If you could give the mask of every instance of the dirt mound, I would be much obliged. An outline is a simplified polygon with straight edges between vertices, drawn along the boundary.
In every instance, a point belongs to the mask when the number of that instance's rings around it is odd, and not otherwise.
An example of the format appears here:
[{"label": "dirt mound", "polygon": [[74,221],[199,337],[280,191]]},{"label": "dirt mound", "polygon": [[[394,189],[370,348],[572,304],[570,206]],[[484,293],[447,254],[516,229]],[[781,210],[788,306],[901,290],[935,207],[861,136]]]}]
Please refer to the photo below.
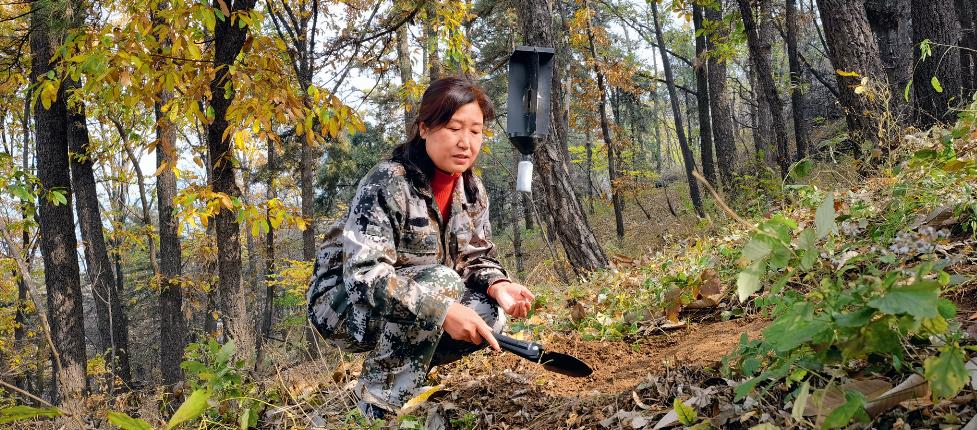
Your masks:
[{"label": "dirt mound", "polygon": [[[757,318],[698,324],[660,335],[642,338],[635,342],[611,341],[583,341],[575,334],[554,336],[544,339],[544,344],[550,349],[571,354],[589,363],[595,372],[588,378],[573,378],[546,371],[542,367],[509,354],[479,354],[459,363],[439,369],[434,376],[446,387],[441,407],[463,411],[477,411],[480,420],[491,428],[494,423],[506,423],[500,428],[547,424],[544,428],[557,424],[561,427],[581,424],[571,417],[601,418],[604,410],[620,402],[630,402],[631,392],[658,373],[695,373],[703,379],[709,377],[698,369],[715,368],[724,356],[736,346],[742,332],[755,339],[768,322]],[[671,405],[646,405],[653,410],[666,410]]]}]

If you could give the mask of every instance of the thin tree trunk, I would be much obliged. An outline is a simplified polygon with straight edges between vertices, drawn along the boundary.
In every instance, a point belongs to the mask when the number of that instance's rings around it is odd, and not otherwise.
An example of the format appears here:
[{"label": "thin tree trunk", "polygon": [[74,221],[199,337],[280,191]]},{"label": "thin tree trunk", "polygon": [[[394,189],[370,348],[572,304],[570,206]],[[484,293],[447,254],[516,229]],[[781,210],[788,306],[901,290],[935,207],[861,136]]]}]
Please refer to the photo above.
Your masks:
[{"label": "thin tree trunk", "polygon": [[176,130],[174,124],[169,121],[159,108],[173,96],[167,92],[163,92],[159,103],[155,104],[156,128],[156,161],[157,169],[165,165],[157,178],[156,186],[159,228],[160,254],[160,290],[159,297],[160,319],[160,367],[164,385],[171,386],[182,380],[182,371],[180,365],[188,339],[188,327],[182,312],[183,292],[179,279],[182,274],[182,252],[177,221],[173,215],[174,206],[173,201],[177,193],[176,175],[173,169],[177,164],[176,143]]},{"label": "thin tree trunk", "polygon": [[[525,195],[526,193],[517,192],[511,195],[510,220],[512,228],[512,241],[515,261],[517,268],[517,276],[522,277],[524,273],[524,267],[521,232],[522,228],[519,223],[520,217],[520,201],[522,198],[521,194]],[[518,164],[521,158],[519,152],[512,151],[513,159],[512,164],[515,169],[518,169]],[[513,178],[513,188],[515,185],[515,178]]]},{"label": "thin tree trunk", "polygon": [[439,48],[437,29],[434,26],[434,10],[435,6],[432,2],[425,5],[427,9],[428,19],[424,20],[423,28],[425,41],[425,48],[424,52],[426,69],[425,70],[431,82],[435,81],[441,77],[441,67],[438,48]]},{"label": "thin tree trunk", "polygon": [[756,67],[757,77],[763,94],[771,113],[776,140],[777,160],[782,178],[787,176],[790,161],[788,141],[786,127],[783,121],[783,107],[773,79],[772,70],[768,60],[770,49],[769,39],[765,41],[761,41],[753,15],[749,0],[737,0],[740,8],[749,47],[750,56]]},{"label": "thin tree trunk", "polygon": [[886,77],[881,61],[878,46],[868,22],[863,2],[855,0],[816,0],[825,32],[833,69],[845,72],[856,72],[857,76],[835,74],[842,108],[846,111],[848,126],[853,141],[864,139],[876,139],[875,123],[871,117],[876,109],[868,100],[854,93],[854,89],[860,82],[863,76],[875,82],[885,82]]},{"label": "thin tree trunk", "polygon": [[107,351],[107,360],[112,378],[108,385],[109,393],[114,393],[114,377],[119,377],[126,386],[132,385],[129,361],[128,332],[128,322],[117,289],[103,233],[103,226],[93,168],[93,161],[89,146],[90,142],[84,105],[80,104],[68,113],[68,138],[70,150],[75,156],[70,163],[73,190],[76,198],[76,210],[84,249],[87,271],[91,284],[96,306],[96,317],[102,351]]},{"label": "thin tree trunk", "polygon": [[588,19],[587,32],[590,52],[593,63],[592,67],[597,79],[597,86],[600,94],[598,110],[602,135],[606,147],[608,162],[608,174],[611,187],[612,203],[614,208],[616,232],[618,238],[623,239],[625,233],[623,219],[623,202],[617,187],[618,174],[617,169],[617,153],[610,131],[609,122],[606,110],[607,100],[607,88],[605,84],[604,76],[598,65],[599,61],[594,43],[592,30]]},{"label": "thin tree trunk", "polygon": [[[914,93],[919,110],[917,123],[920,127],[927,128],[938,123],[949,123],[955,121],[957,113],[950,109],[960,102],[961,88],[961,74],[960,56],[950,46],[958,46],[960,39],[960,22],[957,18],[955,8],[951,0],[911,0],[914,40],[917,45],[927,38],[932,42],[932,56],[922,61],[919,47],[915,49],[917,63],[914,75],[913,84]],[[930,81],[935,77],[939,81],[939,85]]]},{"label": "thin tree trunk", "polygon": [[[710,55],[708,61],[708,79],[711,120],[719,174],[726,191],[730,191],[733,185],[736,160],[736,152],[732,120],[731,102],[726,82],[726,67],[725,62],[720,62],[714,55]],[[707,39],[707,48],[711,51],[716,49],[717,39],[725,37],[728,33],[728,28],[721,26],[716,33],[711,34]],[[707,7],[704,11],[704,18],[715,23],[722,22],[722,10],[718,8]]]},{"label": "thin tree trunk", "polygon": [[586,160],[586,169],[588,194],[589,212],[592,216],[595,212],[594,199],[593,167],[593,145],[591,135],[590,127],[585,127],[585,138]]},{"label": "thin tree trunk", "polygon": [[786,40],[790,73],[790,90],[796,149],[797,147],[797,160],[807,157],[807,149],[809,145],[808,128],[807,122],[804,117],[804,105],[802,87],[802,74],[797,46],[797,36],[798,28],[796,4],[796,0],[786,0]]},{"label": "thin tree trunk", "polygon": [[141,207],[141,220],[146,231],[146,239],[151,266],[153,270],[154,279],[159,279],[160,270],[156,243],[153,233],[151,229],[153,225],[151,215],[148,192],[145,182],[145,176],[141,169],[138,157],[133,151],[129,143],[125,129],[121,123],[115,119],[113,120],[123,141],[123,148],[133,166],[134,171],[136,175]]},{"label": "thin tree trunk", "polygon": [[666,50],[656,2],[650,2],[652,10],[656,36],[659,47],[668,90],[672,108],[676,132],[682,152],[690,194],[694,209],[700,218],[705,216],[702,205],[698,184],[692,173],[695,169],[695,160],[683,129],[681,112],[676,88],[674,82],[674,78]]},{"label": "thin tree trunk", "polygon": [[[240,198],[241,193],[236,183],[230,140],[223,136],[229,125],[226,115],[234,96],[232,77],[228,75],[228,69],[241,51],[249,27],[240,27],[227,19],[217,23],[214,36],[214,64],[218,71],[210,84],[211,96],[210,105],[214,113],[214,119],[208,127],[207,134],[208,151],[212,173],[212,189],[233,199]],[[240,225],[236,220],[236,214],[233,210],[222,207],[216,217],[216,235],[218,259],[218,271],[217,304],[225,329],[236,344],[237,350],[236,357],[248,362],[254,359],[255,341],[252,324],[246,306],[247,292],[241,279],[241,258]],[[252,10],[257,0],[235,0],[231,12]]]},{"label": "thin tree trunk", "polygon": [[694,62],[697,85],[697,101],[701,155],[704,177],[715,186],[719,185],[717,172],[715,167],[713,151],[713,136],[710,112],[710,105],[709,100],[712,96],[712,90],[708,85],[708,62],[706,58],[706,37],[704,33],[703,22],[704,18],[702,8],[698,3],[693,3],[693,22],[696,35],[695,39],[696,61]]},{"label": "thin tree trunk", "polygon": [[[26,309],[28,297],[28,287],[26,278],[18,275],[18,298],[15,319],[16,326],[14,336],[16,346],[22,348],[25,341],[27,318]],[[23,116],[21,120],[23,135],[22,162],[21,168],[23,172],[31,172],[30,163],[32,152],[30,140],[32,132],[30,126],[31,108],[30,101],[31,97],[29,93],[25,98]],[[32,265],[31,251],[27,248],[31,238],[28,222],[31,218],[31,202],[27,200],[20,200],[21,217],[24,224],[21,234],[22,251],[21,256],[29,273]],[[31,376],[29,371],[25,370],[23,374],[18,374],[16,386],[29,391]],[[38,369],[38,373],[42,373],[42,369]]]},{"label": "thin tree trunk", "polygon": [[412,108],[411,104],[413,103],[407,90],[409,84],[413,82],[413,76],[409,45],[409,35],[407,25],[401,25],[396,32],[397,45],[398,67],[400,74],[402,90],[404,94],[402,102],[404,105],[404,126],[405,134],[409,134],[412,116],[411,112]]},{"label": "thin tree trunk", "polygon": [[[275,228],[270,221],[271,215],[269,210],[266,214],[268,221],[268,231],[265,238],[265,259],[264,263],[265,271],[265,296],[263,301],[260,331],[256,345],[256,369],[263,360],[263,343],[271,334],[274,313],[275,287],[273,280],[275,272]],[[273,140],[269,139],[267,151],[267,177],[266,200],[271,201],[277,198],[277,193],[275,182],[277,175],[277,155]]]},{"label": "thin tree trunk", "polygon": [[[42,254],[44,267],[44,280],[47,290],[47,312],[50,317],[50,330],[56,350],[51,352],[60,356],[60,367],[52,366],[57,383],[52,389],[54,399],[59,393],[69,413],[80,413],[82,397],[87,390],[83,308],[72,204],[72,191],[69,170],[67,116],[64,86],[57,90],[57,97],[48,108],[43,107],[41,98],[37,100],[33,110],[36,139],[38,175],[41,189],[46,193],[57,192],[67,201],[57,205],[53,198],[39,197],[39,216]],[[32,2],[30,42],[31,60],[31,82],[38,83],[52,69],[51,58],[61,42],[53,36],[52,26],[64,21],[66,12],[47,2]]]},{"label": "thin tree trunk", "polygon": [[[566,151],[566,136],[565,123],[555,118],[563,109],[562,84],[560,77],[559,68],[554,68],[550,111],[552,131],[542,142],[534,155],[536,176],[541,181],[534,189],[543,193],[547,212],[554,220],[554,230],[563,246],[569,262],[577,273],[609,267],[610,262],[593,233],[573,188],[565,158],[561,153]],[[519,0],[513,6],[518,11],[517,16],[525,44],[536,46],[554,46],[555,42],[551,19],[553,15],[547,0]]]}]

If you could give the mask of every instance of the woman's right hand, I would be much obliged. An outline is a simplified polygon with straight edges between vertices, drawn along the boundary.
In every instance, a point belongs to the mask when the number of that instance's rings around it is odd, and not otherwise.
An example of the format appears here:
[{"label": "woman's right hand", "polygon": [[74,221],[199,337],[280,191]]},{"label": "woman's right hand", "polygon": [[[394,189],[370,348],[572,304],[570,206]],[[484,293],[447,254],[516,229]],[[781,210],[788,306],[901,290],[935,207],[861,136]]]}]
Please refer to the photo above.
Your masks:
[{"label": "woman's right hand", "polygon": [[491,329],[479,315],[473,310],[457,302],[450,304],[443,326],[444,330],[452,338],[456,340],[470,342],[476,345],[482,344],[483,340],[487,341],[490,347],[496,351],[500,351],[500,347]]}]

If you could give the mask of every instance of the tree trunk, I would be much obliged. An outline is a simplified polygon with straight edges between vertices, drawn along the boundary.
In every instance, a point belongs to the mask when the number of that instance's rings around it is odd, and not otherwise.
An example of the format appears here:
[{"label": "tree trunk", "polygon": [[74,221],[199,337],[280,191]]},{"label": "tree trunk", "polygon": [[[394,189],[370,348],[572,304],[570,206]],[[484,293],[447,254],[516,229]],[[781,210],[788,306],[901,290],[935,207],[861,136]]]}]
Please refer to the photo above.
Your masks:
[{"label": "tree trunk", "polygon": [[[516,192],[511,195],[510,219],[512,230],[512,236],[513,254],[517,269],[517,276],[522,277],[524,273],[524,267],[521,232],[522,228],[519,223],[520,217],[520,201],[525,193]],[[512,151],[513,159],[512,164],[514,169],[518,169],[518,164],[520,160],[520,154],[516,151]],[[515,188],[515,177],[513,177],[512,187]]]},{"label": "tree trunk", "polygon": [[[82,397],[87,389],[83,307],[74,223],[68,152],[67,112],[64,87],[57,90],[57,98],[46,109],[39,98],[33,111],[36,133],[37,169],[42,195],[39,199],[39,219],[45,284],[47,291],[47,310],[52,338],[60,364],[53,373],[58,383],[53,389],[54,397],[62,397],[69,413],[80,413]],[[52,27],[63,21],[65,11],[52,8],[53,3],[32,1],[30,42],[31,60],[31,82],[38,83],[52,68],[51,59],[60,41],[53,36]],[[52,197],[53,192],[59,193],[66,201],[57,205]]]},{"label": "tree trunk", "polygon": [[905,100],[904,90],[912,77],[913,63],[913,38],[912,31],[911,0],[866,0],[864,4],[868,22],[876,37],[879,49],[880,58],[889,81],[889,90],[892,96],[890,106],[899,117],[910,112],[906,109],[911,106],[912,98]]},{"label": "tree trunk", "polygon": [[586,169],[588,196],[589,212],[592,216],[595,212],[594,199],[593,167],[593,147],[590,128],[585,126],[585,139],[586,161]]},{"label": "tree trunk", "polygon": [[[227,71],[241,51],[248,31],[248,27],[239,27],[236,22],[233,26],[230,19],[217,22],[214,37],[214,63],[218,73],[210,83],[211,97],[210,103],[214,113],[214,119],[208,127],[207,139],[213,191],[223,193],[232,199],[240,199],[241,193],[236,183],[233,161],[233,154],[229,139],[225,138],[224,134],[228,127],[226,115],[233,99],[233,79],[229,83],[231,91],[225,91],[225,86],[230,78]],[[255,343],[252,323],[247,310],[247,292],[241,279],[241,257],[240,226],[236,219],[235,211],[222,207],[216,218],[216,235],[218,262],[217,306],[225,329],[231,338],[235,340],[237,349],[236,357],[248,362],[254,359]],[[235,0],[232,12],[252,10],[257,0]],[[303,201],[303,216],[305,206]]]},{"label": "tree trunk", "polygon": [[700,218],[705,216],[703,209],[698,183],[692,174],[695,169],[694,158],[683,128],[681,112],[673,75],[663,36],[656,2],[652,1],[651,3],[656,36],[660,51],[665,77],[673,114],[676,133],[682,152],[690,194],[694,209]]},{"label": "tree trunk", "polygon": [[[268,230],[265,239],[265,259],[264,263],[265,271],[265,296],[263,301],[261,318],[260,333],[257,340],[256,369],[263,360],[263,343],[271,334],[274,311],[275,287],[273,280],[275,272],[275,227],[270,223],[271,214],[269,210],[265,216],[269,219]],[[270,201],[278,197],[275,183],[278,170],[277,155],[273,140],[269,139],[267,151],[267,177],[266,199]]]},{"label": "tree trunk", "polygon": [[[917,63],[913,80],[914,93],[919,112],[917,123],[923,129],[938,123],[949,123],[955,121],[956,113],[950,109],[960,102],[961,88],[961,67],[959,54],[953,51],[960,41],[960,22],[957,18],[955,8],[951,0],[912,0],[911,4],[913,20],[913,41],[917,45],[925,39],[932,41],[932,56],[921,60],[919,47],[915,49]],[[938,79],[942,91],[938,91],[936,82],[930,83],[934,77]]]},{"label": "tree trunk", "polygon": [[428,19],[424,20],[423,28],[425,41],[425,47],[424,51],[426,68],[425,69],[430,81],[433,82],[441,77],[441,67],[438,48],[439,48],[437,29],[434,26],[435,5],[429,2],[426,6]]},{"label": "tree trunk", "polygon": [[694,62],[697,85],[697,105],[699,121],[699,129],[702,165],[704,177],[715,186],[719,185],[714,161],[713,148],[713,136],[710,112],[710,105],[709,100],[712,96],[711,89],[708,84],[708,62],[706,58],[706,37],[703,31],[703,14],[702,7],[697,3],[693,3],[693,22],[696,35],[695,39],[696,61]]},{"label": "tree trunk", "polygon": [[[568,259],[574,270],[578,273],[609,267],[610,262],[593,233],[571,183],[568,166],[560,151],[565,151],[566,133],[564,122],[555,117],[563,110],[562,83],[560,79],[559,68],[554,68],[550,112],[552,129],[550,134],[541,142],[534,156],[537,178],[542,182],[534,186],[536,190],[542,192],[549,215],[555,219],[554,230],[563,246]],[[547,0],[519,0],[514,5],[524,42],[533,46],[555,46],[551,19],[553,15]]]},{"label": "tree trunk", "polygon": [[128,340],[128,322],[117,291],[111,263],[108,255],[103,233],[103,226],[93,168],[93,155],[89,147],[90,142],[84,105],[80,103],[68,115],[68,139],[70,151],[73,155],[70,165],[72,184],[87,268],[87,273],[91,283],[96,307],[96,317],[100,341],[100,350],[107,352],[106,360],[112,376],[108,386],[109,393],[114,393],[114,377],[119,377],[126,386],[131,385]]},{"label": "tree trunk", "polygon": [[[708,61],[708,80],[711,121],[718,164],[718,170],[725,190],[731,190],[734,179],[733,175],[736,161],[736,152],[732,120],[732,115],[730,97],[726,83],[726,64],[711,55]],[[728,33],[728,28],[721,26],[716,33],[707,38],[707,48],[711,51],[716,48],[717,39],[726,37]],[[707,7],[704,12],[705,19],[714,22],[722,22],[722,9]]]},{"label": "tree trunk", "polygon": [[796,149],[797,147],[797,160],[807,157],[807,149],[809,145],[808,125],[804,117],[804,105],[802,88],[802,74],[797,46],[797,34],[798,28],[796,4],[796,0],[786,0],[786,40],[790,73],[790,90]]},{"label": "tree trunk", "polygon": [[611,188],[612,202],[614,208],[616,232],[618,239],[624,239],[623,206],[622,198],[617,187],[617,153],[610,131],[609,122],[606,110],[607,100],[607,88],[604,80],[604,76],[599,67],[597,54],[593,39],[592,30],[588,19],[587,28],[587,33],[591,58],[593,62],[593,70],[597,79],[597,85],[600,96],[598,108],[602,135],[607,150],[608,166],[608,174]]},{"label": "tree trunk", "polygon": [[960,49],[961,60],[961,83],[963,88],[962,95],[963,101],[967,102],[971,101],[974,93],[977,89],[977,7],[972,0],[956,0],[956,10],[961,26],[961,39],[960,46],[964,49]]},{"label": "tree trunk", "polygon": [[842,107],[846,112],[848,127],[852,140],[857,142],[863,139],[876,139],[876,131],[872,116],[877,109],[866,99],[854,93],[854,89],[860,82],[862,77],[866,77],[875,82],[883,82],[886,77],[880,57],[879,49],[868,22],[865,9],[861,0],[817,0],[818,6],[828,45],[833,69],[845,72],[856,72],[858,76],[846,76],[835,73]]},{"label": "tree trunk", "polygon": [[753,18],[752,9],[748,0],[737,0],[741,11],[748,43],[750,56],[756,67],[757,76],[763,96],[769,107],[773,122],[773,128],[776,140],[777,161],[780,168],[781,177],[787,177],[790,161],[788,141],[785,125],[783,121],[783,107],[774,82],[772,69],[769,62],[770,54],[770,39],[761,41],[756,24]]},{"label": "tree trunk", "polygon": [[404,127],[405,135],[410,133],[410,125],[412,118],[411,111],[413,107],[410,95],[407,91],[408,86],[413,80],[413,76],[411,59],[409,45],[409,34],[407,25],[405,24],[399,27],[396,32],[397,45],[398,67],[400,74],[402,90],[404,93],[402,103],[404,103]]},{"label": "tree trunk", "polygon": [[182,312],[183,292],[179,279],[182,273],[182,253],[177,221],[173,215],[174,206],[173,201],[177,193],[176,175],[173,169],[177,164],[176,143],[176,128],[159,109],[171,98],[171,94],[163,92],[159,103],[155,104],[156,128],[156,159],[157,169],[165,165],[157,179],[156,185],[159,227],[160,257],[159,267],[160,273],[159,307],[160,311],[160,367],[164,385],[171,386],[182,380],[182,371],[180,365],[187,342],[188,329]]}]

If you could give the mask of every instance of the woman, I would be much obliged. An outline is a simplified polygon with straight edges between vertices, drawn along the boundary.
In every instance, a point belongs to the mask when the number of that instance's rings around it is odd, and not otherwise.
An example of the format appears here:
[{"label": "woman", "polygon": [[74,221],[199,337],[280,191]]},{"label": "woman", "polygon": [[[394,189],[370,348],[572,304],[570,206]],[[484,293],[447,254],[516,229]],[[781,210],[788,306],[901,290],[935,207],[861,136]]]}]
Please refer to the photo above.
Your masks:
[{"label": "woman", "polygon": [[434,81],[424,94],[408,140],[394,149],[390,159],[380,162],[360,182],[347,216],[329,230],[318,254],[308,295],[309,317],[322,336],[346,352],[369,352],[356,388],[360,409],[370,418],[385,418],[417,393],[431,366],[452,362],[487,345],[500,350],[493,334],[502,332],[506,314],[515,317],[526,317],[534,297],[525,286],[510,281],[497,259],[491,238],[487,194],[471,169],[480,151],[485,125],[494,118],[493,106],[482,90],[469,81],[454,77]]}]

